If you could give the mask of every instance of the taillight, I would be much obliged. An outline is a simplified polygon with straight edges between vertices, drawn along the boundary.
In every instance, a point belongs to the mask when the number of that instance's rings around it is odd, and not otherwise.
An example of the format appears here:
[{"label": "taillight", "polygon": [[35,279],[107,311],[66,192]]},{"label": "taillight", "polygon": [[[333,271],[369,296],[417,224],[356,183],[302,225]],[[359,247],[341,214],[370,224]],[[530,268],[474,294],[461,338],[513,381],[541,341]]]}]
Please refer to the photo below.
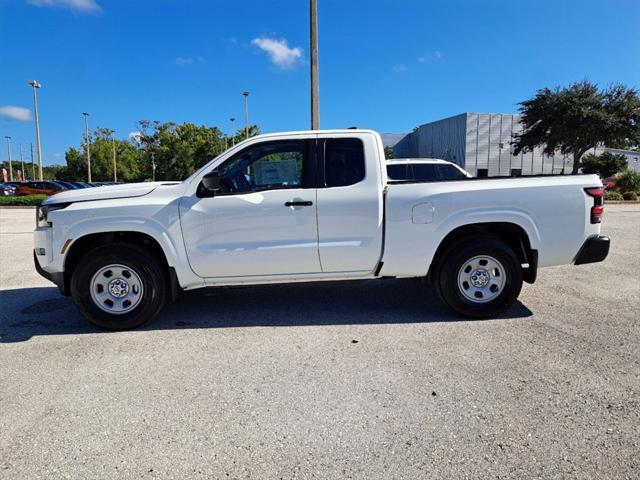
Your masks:
[{"label": "taillight", "polygon": [[594,203],[591,209],[591,213],[590,218],[592,224],[602,223],[601,222],[604,209],[604,188],[600,187],[595,187],[591,188],[585,188],[585,192],[594,199]]}]

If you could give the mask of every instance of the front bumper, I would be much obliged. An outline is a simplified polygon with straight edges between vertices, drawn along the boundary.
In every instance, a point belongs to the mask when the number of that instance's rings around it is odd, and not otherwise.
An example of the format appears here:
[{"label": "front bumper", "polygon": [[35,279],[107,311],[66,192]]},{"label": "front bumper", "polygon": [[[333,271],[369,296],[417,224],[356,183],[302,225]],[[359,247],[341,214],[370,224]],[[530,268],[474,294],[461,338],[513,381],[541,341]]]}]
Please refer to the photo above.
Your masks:
[{"label": "front bumper", "polygon": [[576,265],[599,262],[603,261],[608,256],[610,245],[610,241],[609,237],[601,235],[595,235],[587,238],[576,256],[574,263]]},{"label": "front bumper", "polygon": [[48,272],[42,268],[38,260],[37,255],[34,249],[33,256],[36,270],[41,276],[50,281],[54,283],[58,288],[62,295],[68,296],[69,294],[67,286],[65,281],[64,272],[56,272],[54,273]]}]

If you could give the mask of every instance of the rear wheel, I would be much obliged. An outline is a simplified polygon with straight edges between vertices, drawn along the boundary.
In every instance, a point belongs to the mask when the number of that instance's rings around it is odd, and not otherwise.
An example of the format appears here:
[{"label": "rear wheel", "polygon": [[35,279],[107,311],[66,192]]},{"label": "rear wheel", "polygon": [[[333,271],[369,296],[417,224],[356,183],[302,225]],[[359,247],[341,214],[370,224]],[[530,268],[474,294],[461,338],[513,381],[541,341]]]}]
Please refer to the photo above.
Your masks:
[{"label": "rear wheel", "polygon": [[116,243],[95,248],[84,256],[74,271],[71,280],[71,292],[74,302],[81,313],[92,323],[103,328],[115,330],[135,328],[143,324],[155,316],[162,308],[168,295],[166,273],[157,258],[144,249],[132,244]]},{"label": "rear wheel", "polygon": [[494,238],[486,237],[463,241],[448,251],[438,268],[435,281],[437,290],[441,298],[451,309],[464,316],[475,318],[487,318],[500,314],[514,303],[522,289],[522,268],[514,252],[506,243]]}]

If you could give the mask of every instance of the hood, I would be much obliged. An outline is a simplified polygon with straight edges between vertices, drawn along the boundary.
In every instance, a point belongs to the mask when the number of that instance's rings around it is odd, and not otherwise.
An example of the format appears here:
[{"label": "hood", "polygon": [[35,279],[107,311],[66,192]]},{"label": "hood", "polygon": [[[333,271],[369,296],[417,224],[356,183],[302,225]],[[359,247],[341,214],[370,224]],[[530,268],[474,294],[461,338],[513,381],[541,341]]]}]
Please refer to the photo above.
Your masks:
[{"label": "hood", "polygon": [[43,204],[48,205],[60,203],[68,203],[99,200],[125,198],[137,197],[145,195],[151,192],[162,185],[174,185],[180,182],[146,182],[144,183],[123,184],[117,185],[110,185],[65,191],[51,196],[44,200]]}]

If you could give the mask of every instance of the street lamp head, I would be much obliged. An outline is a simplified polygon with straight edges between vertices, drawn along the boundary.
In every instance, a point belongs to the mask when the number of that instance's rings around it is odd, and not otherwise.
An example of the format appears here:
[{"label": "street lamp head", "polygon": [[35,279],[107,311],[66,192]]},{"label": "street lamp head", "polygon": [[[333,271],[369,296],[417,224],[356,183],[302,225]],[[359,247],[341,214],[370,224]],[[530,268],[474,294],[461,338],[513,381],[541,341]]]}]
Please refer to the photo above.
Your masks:
[{"label": "street lamp head", "polygon": [[241,94],[246,97],[249,96],[249,92],[247,91],[245,91]]},{"label": "street lamp head", "polygon": [[35,80],[31,80],[26,83],[34,88],[41,88],[42,86]]},{"label": "street lamp head", "polygon": [[89,116],[89,113],[85,112],[82,112],[82,115],[87,116]]},{"label": "street lamp head", "polygon": [[235,121],[235,118],[230,118],[230,121],[233,122]]}]

